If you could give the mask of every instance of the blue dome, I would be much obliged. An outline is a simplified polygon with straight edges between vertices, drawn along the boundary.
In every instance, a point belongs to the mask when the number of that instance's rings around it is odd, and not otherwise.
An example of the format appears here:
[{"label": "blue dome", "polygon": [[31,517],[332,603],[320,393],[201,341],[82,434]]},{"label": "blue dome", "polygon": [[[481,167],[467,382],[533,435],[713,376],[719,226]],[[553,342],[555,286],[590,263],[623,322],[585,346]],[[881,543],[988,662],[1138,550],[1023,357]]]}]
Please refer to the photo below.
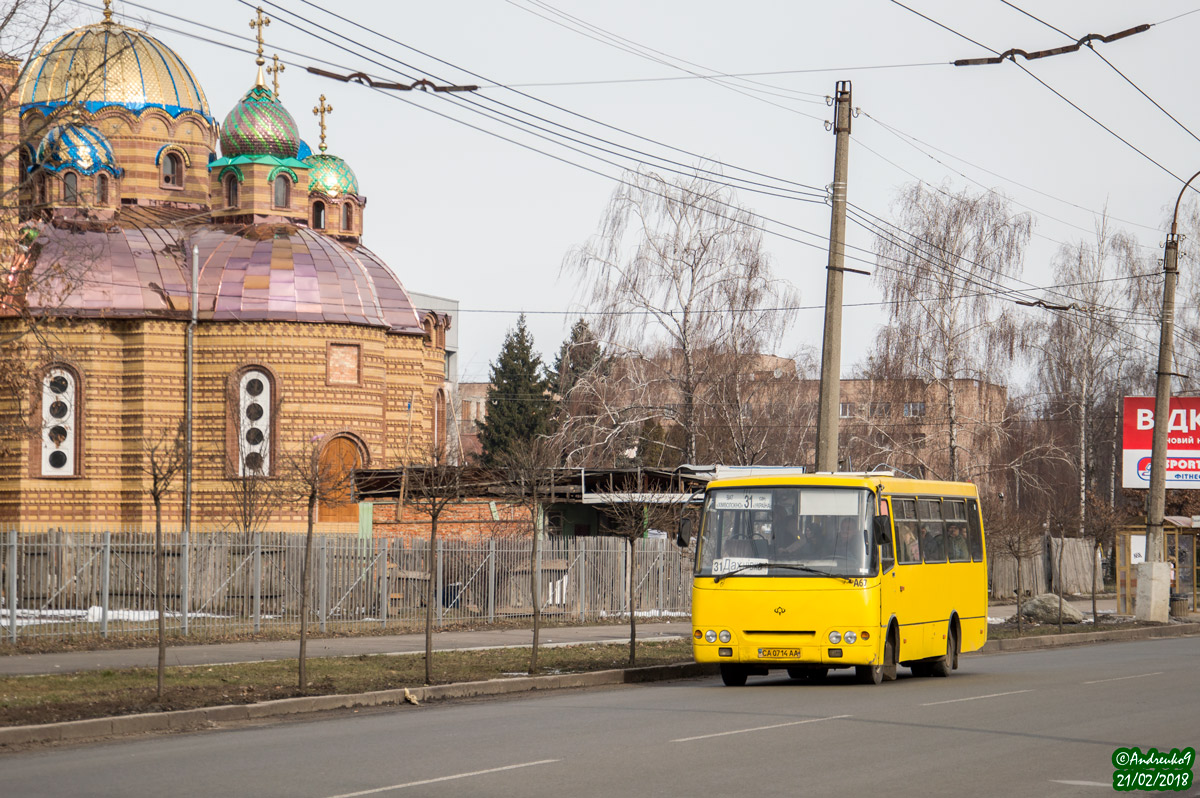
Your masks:
[{"label": "blue dome", "polygon": [[81,123],[66,123],[52,128],[43,138],[37,149],[34,160],[36,166],[51,172],[71,169],[85,175],[91,175],[104,170],[118,178],[122,171],[116,164],[111,146],[101,132],[92,126]]},{"label": "blue dome", "polygon": [[296,158],[299,160],[303,160],[309,157],[313,154],[310,146],[301,138],[299,145],[299,150]]}]

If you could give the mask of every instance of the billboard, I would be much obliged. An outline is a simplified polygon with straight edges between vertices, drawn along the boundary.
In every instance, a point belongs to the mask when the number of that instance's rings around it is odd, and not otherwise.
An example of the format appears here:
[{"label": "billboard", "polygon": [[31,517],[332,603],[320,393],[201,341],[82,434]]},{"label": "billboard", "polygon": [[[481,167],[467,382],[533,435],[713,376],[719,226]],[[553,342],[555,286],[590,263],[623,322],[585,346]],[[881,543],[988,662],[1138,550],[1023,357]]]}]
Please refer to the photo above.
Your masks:
[{"label": "billboard", "polygon": [[[1200,489],[1200,397],[1171,397],[1170,406],[1165,480],[1167,489]],[[1123,453],[1122,487],[1148,489],[1154,424],[1154,411],[1155,397],[1124,397],[1122,449]]]}]

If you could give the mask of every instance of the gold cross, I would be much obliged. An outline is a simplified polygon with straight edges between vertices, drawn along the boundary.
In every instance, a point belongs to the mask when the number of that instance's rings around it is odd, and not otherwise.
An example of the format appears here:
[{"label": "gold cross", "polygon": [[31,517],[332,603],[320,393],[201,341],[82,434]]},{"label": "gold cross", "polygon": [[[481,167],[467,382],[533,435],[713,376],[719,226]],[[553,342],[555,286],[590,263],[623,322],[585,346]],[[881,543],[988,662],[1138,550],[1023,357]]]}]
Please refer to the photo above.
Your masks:
[{"label": "gold cross", "polygon": [[112,24],[112,15],[111,4],[112,0],[104,0],[104,24]]},{"label": "gold cross", "polygon": [[272,77],[273,89],[276,101],[279,99],[279,84],[278,75],[286,69],[285,65],[280,63],[278,54],[273,54],[272,61],[272,66],[268,66],[266,70]]},{"label": "gold cross", "polygon": [[319,104],[313,108],[313,114],[320,117],[320,128],[321,132],[319,149],[322,153],[326,151],[327,147],[325,142],[326,138],[326,126],[325,117],[327,113],[332,113],[333,107],[326,103],[326,97],[323,93],[319,99]]},{"label": "gold cross", "polygon": [[262,7],[256,7],[256,19],[252,20],[249,24],[252,29],[256,28],[257,48],[257,55],[256,64],[262,66],[265,62],[263,55],[263,28],[269,25],[271,20],[265,16]]}]

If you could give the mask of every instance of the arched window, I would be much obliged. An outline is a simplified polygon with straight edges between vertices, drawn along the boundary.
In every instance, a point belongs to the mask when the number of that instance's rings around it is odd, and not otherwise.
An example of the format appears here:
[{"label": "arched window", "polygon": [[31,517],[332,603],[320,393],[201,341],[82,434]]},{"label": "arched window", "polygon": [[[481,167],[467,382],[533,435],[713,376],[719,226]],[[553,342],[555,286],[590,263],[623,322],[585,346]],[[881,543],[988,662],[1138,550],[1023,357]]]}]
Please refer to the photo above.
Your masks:
[{"label": "arched window", "polygon": [[279,175],[274,179],[273,190],[275,207],[285,208],[290,205],[290,181],[285,175]]},{"label": "arched window", "polygon": [[46,204],[48,201],[48,179],[47,175],[44,171],[40,171],[35,175],[36,193],[36,202],[39,204]]},{"label": "arched window", "polygon": [[31,157],[29,152],[25,147],[21,147],[19,154],[19,169],[20,173],[19,178],[20,183],[24,184],[29,177],[29,173],[32,163]]},{"label": "arched window", "polygon": [[225,205],[229,208],[237,208],[239,201],[239,182],[235,174],[231,173],[224,178],[224,185]]},{"label": "arched window", "polygon": [[100,173],[96,175],[96,205],[107,205],[109,202],[109,179],[106,174]]},{"label": "arched window", "polygon": [[272,384],[267,374],[262,370],[250,369],[241,376],[238,385],[239,404],[238,441],[238,476],[245,477],[269,476],[271,466]]},{"label": "arched window", "polygon": [[325,204],[320,201],[315,201],[312,207],[312,225],[313,229],[321,230],[325,229]]},{"label": "arched window", "polygon": [[344,202],[342,206],[342,230],[347,231],[351,231],[353,228],[353,208],[349,202]]},{"label": "arched window", "polygon": [[63,175],[63,200],[64,204],[77,204],[79,199],[78,186],[78,175],[73,172],[65,172]]},{"label": "arched window", "polygon": [[182,160],[178,154],[169,152],[164,154],[161,161],[162,165],[162,182],[164,186],[178,187],[182,187],[183,183],[183,164]]},{"label": "arched window", "polygon": [[57,366],[48,369],[42,379],[41,426],[41,476],[74,476],[78,474],[76,458],[79,425],[78,398],[78,384],[74,373],[66,367]]}]

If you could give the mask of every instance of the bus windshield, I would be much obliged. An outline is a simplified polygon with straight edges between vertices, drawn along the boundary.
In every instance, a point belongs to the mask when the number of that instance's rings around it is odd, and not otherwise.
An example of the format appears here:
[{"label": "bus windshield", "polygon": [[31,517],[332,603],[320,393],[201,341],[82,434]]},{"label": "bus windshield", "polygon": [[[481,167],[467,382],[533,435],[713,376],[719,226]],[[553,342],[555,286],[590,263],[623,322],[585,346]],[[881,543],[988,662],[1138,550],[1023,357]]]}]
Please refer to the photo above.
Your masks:
[{"label": "bus windshield", "polygon": [[804,487],[713,488],[706,495],[696,568],[697,576],[761,576],[807,578],[824,576],[857,577],[874,575],[877,567],[871,531],[876,502],[872,491],[858,488]]}]

